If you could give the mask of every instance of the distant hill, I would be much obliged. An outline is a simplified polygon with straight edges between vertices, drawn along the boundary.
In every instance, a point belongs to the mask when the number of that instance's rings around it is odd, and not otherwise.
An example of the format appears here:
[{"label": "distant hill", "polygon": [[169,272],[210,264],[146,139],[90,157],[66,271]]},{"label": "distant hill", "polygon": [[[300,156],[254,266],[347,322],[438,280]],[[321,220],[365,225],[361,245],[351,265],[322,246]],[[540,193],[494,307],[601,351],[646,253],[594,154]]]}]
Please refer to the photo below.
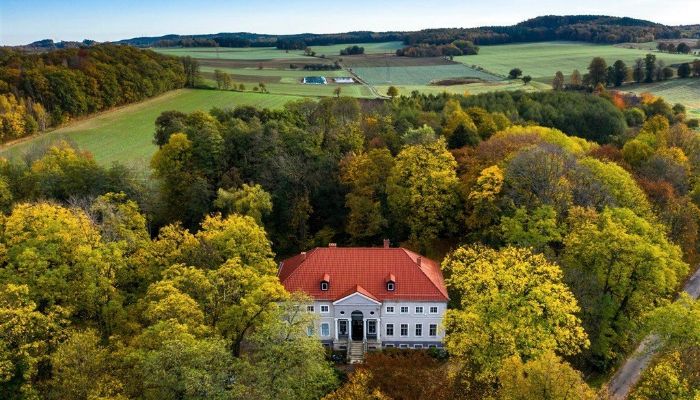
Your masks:
[{"label": "distant hill", "polygon": [[[490,26],[474,28],[447,28],[431,29],[409,32],[379,32],[363,31],[329,34],[319,34],[307,33],[288,35],[275,35],[241,32],[189,35],[172,34],[152,37],[139,37],[121,40],[114,43],[145,47],[261,47],[274,46],[285,49],[298,49],[306,46],[394,41],[402,41],[408,45],[442,45],[451,43],[456,40],[467,40],[479,45],[560,40],[567,40],[600,43],[646,42],[661,39],[700,38],[700,25],[682,26],[669,26],[649,21],[631,18],[594,15],[574,15],[564,16],[548,15],[530,19],[511,26]],[[33,48],[57,48],[90,45],[91,41],[77,42],[54,42],[50,40],[43,40],[27,46]]]}]

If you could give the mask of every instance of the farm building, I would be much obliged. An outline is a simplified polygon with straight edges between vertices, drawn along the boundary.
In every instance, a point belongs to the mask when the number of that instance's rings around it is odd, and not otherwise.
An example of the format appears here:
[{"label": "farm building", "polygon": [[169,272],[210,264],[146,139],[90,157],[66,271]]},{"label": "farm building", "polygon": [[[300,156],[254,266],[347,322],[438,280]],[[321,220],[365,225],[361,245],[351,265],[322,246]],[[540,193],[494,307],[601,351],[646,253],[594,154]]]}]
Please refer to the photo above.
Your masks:
[{"label": "farm building", "polygon": [[325,77],[321,76],[310,76],[308,77],[304,77],[303,79],[303,83],[306,84],[310,84],[323,85],[327,84],[327,81]]},{"label": "farm building", "polygon": [[334,82],[340,84],[350,84],[354,83],[354,79],[351,77],[336,77],[335,79],[334,77]]}]

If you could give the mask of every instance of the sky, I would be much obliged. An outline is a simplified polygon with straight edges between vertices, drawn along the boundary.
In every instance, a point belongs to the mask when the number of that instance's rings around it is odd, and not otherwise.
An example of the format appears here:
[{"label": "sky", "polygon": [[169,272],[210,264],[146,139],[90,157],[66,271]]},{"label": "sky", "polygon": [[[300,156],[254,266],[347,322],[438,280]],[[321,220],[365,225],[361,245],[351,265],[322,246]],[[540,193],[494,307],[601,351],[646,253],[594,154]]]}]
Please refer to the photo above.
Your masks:
[{"label": "sky", "polygon": [[158,36],[166,34],[192,34],[230,32],[248,32],[278,34],[301,33],[331,33],[358,30],[387,31],[447,27],[472,27],[488,25],[510,25],[526,19],[542,15],[596,14],[634,17],[671,25],[700,23],[700,0],[591,0],[577,1],[555,0],[362,0],[347,1],[315,0],[206,0],[202,1],[184,0],[89,0],[54,1],[44,0],[0,0],[0,45],[17,45],[43,39],[64,40],[76,40],[91,39],[101,41],[117,40],[141,36]]}]

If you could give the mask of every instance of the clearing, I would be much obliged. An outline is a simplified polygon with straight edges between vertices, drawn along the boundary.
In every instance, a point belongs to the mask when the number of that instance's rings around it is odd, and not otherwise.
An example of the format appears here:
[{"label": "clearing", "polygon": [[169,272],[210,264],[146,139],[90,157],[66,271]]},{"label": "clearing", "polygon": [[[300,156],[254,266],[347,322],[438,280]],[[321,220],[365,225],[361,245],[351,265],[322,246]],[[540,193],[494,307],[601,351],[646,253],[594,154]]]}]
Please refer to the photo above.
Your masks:
[{"label": "clearing", "polygon": [[300,99],[300,97],[269,94],[207,90],[180,89],[172,91],[158,97],[95,115],[50,132],[0,147],[0,156],[8,158],[20,157],[25,153],[60,140],[67,140],[76,144],[79,148],[90,151],[101,165],[109,165],[117,161],[142,172],[147,165],[157,146],[152,143],[155,119],[164,111],[173,110],[188,112],[199,110],[207,111],[214,107],[231,107],[239,105],[253,105],[263,108],[278,108],[290,101]]}]

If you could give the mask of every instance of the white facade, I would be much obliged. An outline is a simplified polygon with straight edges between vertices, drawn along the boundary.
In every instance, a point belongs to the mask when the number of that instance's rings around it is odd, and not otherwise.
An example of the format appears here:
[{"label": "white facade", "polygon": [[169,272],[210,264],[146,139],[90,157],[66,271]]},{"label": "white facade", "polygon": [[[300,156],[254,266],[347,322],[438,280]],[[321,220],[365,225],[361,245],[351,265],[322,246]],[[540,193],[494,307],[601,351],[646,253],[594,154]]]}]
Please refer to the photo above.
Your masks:
[{"label": "white facade", "polygon": [[307,311],[319,315],[318,325],[314,328],[315,333],[324,344],[341,350],[346,348],[349,341],[366,342],[368,349],[375,349],[392,347],[401,348],[420,348],[441,347],[444,334],[442,320],[447,306],[447,302],[427,302],[391,300],[383,303],[357,292],[333,302],[329,301],[315,301],[307,306]]}]

